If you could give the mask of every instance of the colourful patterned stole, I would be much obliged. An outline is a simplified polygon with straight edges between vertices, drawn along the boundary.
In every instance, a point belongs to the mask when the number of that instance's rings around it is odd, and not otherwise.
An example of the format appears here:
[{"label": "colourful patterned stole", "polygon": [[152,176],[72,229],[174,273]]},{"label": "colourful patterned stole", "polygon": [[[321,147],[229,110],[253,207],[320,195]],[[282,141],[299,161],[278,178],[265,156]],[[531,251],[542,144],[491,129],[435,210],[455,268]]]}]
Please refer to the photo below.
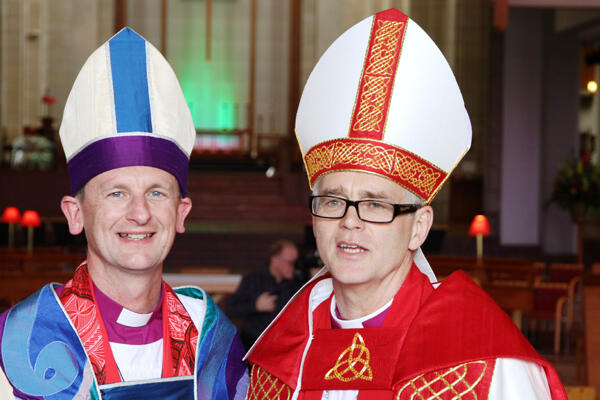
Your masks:
[{"label": "colourful patterned stole", "polygon": [[[60,299],[81,340],[92,365],[95,374],[100,385],[114,383],[122,381],[119,371],[110,347],[108,336],[97,305],[90,276],[87,267],[87,263],[83,263],[76,271],[72,280],[65,284]],[[165,290],[162,307],[163,319],[163,361],[162,378],[194,375],[195,351],[198,341],[198,332],[189,315],[175,293],[167,284],[163,282]]]}]

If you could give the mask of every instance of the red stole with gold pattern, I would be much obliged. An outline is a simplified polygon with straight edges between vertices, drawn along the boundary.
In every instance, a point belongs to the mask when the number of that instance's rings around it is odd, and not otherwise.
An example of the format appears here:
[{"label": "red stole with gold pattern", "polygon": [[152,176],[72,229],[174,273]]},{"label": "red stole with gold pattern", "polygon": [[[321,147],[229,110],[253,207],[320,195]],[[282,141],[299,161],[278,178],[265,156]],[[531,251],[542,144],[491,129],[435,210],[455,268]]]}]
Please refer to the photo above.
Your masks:
[{"label": "red stole with gold pattern", "polygon": [[[122,380],[109,343],[108,336],[97,305],[91,280],[85,262],[76,271],[72,280],[66,283],[61,294],[60,299],[81,340],[92,365],[99,385],[121,382]],[[171,288],[163,282],[165,290],[162,307],[163,319],[163,359],[162,378],[194,374],[195,352],[198,340],[198,332],[189,315]]]}]

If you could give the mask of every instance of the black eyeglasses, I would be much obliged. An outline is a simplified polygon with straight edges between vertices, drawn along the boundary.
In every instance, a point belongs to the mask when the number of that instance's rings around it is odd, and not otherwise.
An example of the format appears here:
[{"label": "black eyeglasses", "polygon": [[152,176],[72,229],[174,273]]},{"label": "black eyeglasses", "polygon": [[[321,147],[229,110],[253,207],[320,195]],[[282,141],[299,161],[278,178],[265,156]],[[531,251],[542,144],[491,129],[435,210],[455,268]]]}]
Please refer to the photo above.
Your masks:
[{"label": "black eyeglasses", "polygon": [[404,214],[413,213],[423,206],[416,204],[395,204],[379,200],[364,200],[354,201],[334,196],[309,196],[309,205],[312,215],[323,218],[336,219],[340,219],[345,216],[349,207],[352,206],[357,210],[357,214],[360,219],[366,222],[381,223],[389,223],[393,221],[396,216]]}]

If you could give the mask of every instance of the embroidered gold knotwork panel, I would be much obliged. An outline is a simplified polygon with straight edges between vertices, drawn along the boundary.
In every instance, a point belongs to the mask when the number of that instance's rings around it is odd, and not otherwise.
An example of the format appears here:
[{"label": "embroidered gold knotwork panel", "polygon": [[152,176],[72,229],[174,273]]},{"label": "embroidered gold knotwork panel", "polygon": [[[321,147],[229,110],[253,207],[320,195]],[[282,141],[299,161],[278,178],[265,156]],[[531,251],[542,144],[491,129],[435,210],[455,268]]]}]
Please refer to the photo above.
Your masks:
[{"label": "embroidered gold knotwork panel", "polygon": [[367,169],[390,178],[411,190],[426,200],[435,192],[444,179],[446,175],[443,171],[412,154],[381,142],[355,139],[340,139],[319,144],[310,149],[305,156],[305,161],[309,178],[311,182],[322,173],[334,170]]},{"label": "embroidered gold knotwork panel", "polygon": [[384,107],[386,100],[387,91],[390,79],[389,77],[373,76],[365,76],[365,82],[362,91],[360,102],[360,107],[357,116],[356,121],[353,125],[353,130],[364,131],[381,131],[380,125],[384,116]]},{"label": "embroidered gold knotwork panel", "polygon": [[367,69],[364,71],[368,74],[383,75],[392,75],[394,72],[394,62],[396,58],[398,42],[401,37],[402,30],[404,27],[404,22],[400,21],[393,21],[377,20],[377,28],[370,55]]},{"label": "embroidered gold knotwork panel", "polygon": [[355,132],[368,132],[371,138],[381,139],[385,118],[393,84],[393,79],[400,50],[399,44],[405,24],[404,21],[376,20],[373,37],[365,64],[359,88],[358,102],[353,119],[351,130]]},{"label": "embroidered gold knotwork panel", "polygon": [[449,399],[474,400],[478,399],[476,388],[483,378],[486,372],[487,366],[487,362],[483,361],[475,361],[455,366],[447,369],[424,374],[410,380],[398,390],[396,400],[444,400]]},{"label": "embroidered gold knotwork panel", "polygon": [[370,365],[370,351],[366,346],[363,338],[360,333],[356,333],[353,338],[352,344],[341,353],[336,361],[335,365],[326,373],[325,380],[330,380],[337,379],[343,382],[350,382],[359,379],[370,381],[373,379],[372,371]]},{"label": "embroidered gold knotwork panel", "polygon": [[246,400],[262,400],[266,399],[275,400],[287,400],[291,399],[292,393],[291,388],[274,376],[259,366],[255,365],[252,366],[250,383]]}]

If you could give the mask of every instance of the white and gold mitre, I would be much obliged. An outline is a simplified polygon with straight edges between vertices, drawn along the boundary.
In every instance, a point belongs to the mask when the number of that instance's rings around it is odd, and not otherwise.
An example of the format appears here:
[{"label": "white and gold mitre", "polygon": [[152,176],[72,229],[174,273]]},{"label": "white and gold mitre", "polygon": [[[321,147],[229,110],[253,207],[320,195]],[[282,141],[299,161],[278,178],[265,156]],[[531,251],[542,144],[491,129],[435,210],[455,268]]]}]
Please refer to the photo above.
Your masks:
[{"label": "white and gold mitre", "polygon": [[362,171],[376,174],[392,180],[430,203],[457,164],[471,145],[471,125],[457,82],[445,58],[430,37],[413,21],[397,9],[389,9],[362,20],[341,35],[324,53],[308,78],[299,105],[295,127],[311,187],[321,175],[337,171]]}]

